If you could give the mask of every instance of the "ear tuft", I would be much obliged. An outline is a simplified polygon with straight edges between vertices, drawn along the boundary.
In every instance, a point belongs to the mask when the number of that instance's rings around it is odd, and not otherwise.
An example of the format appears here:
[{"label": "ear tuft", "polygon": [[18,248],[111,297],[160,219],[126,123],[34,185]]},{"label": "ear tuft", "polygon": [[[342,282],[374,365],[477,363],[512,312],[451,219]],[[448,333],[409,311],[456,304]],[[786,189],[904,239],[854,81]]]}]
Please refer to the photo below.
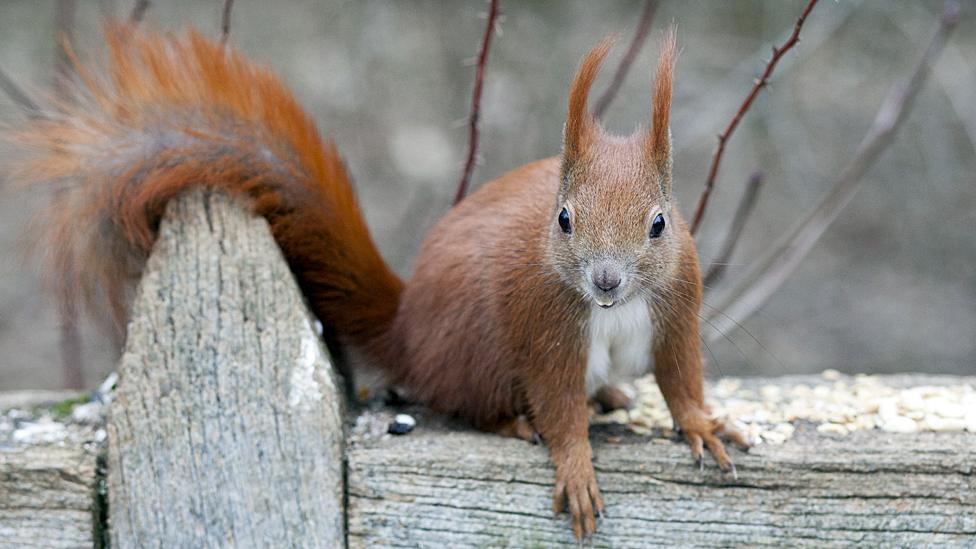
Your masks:
[{"label": "ear tuft", "polygon": [[588,96],[601,64],[612,46],[614,41],[613,37],[608,36],[602,40],[586,55],[579,68],[570,89],[567,115],[564,132],[564,153],[566,158],[574,159],[579,157],[588,145],[596,125],[595,119],[588,109]]},{"label": "ear tuft", "polygon": [[671,150],[669,122],[672,96],[673,73],[676,54],[676,31],[673,24],[667,32],[662,44],[654,86],[652,114],[652,126],[647,145],[647,151],[651,160],[660,167],[666,164],[671,154]]}]

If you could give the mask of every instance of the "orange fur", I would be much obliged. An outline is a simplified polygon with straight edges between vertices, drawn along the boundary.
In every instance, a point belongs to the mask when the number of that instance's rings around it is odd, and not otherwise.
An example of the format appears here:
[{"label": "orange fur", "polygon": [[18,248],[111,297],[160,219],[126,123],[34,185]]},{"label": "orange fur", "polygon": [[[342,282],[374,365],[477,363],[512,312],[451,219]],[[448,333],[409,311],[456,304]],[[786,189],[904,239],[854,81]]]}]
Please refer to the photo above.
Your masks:
[{"label": "orange fur", "polygon": [[[137,274],[149,252],[166,202],[189,187],[217,188],[242,198],[266,220],[316,314],[341,344],[355,348],[410,397],[438,411],[463,417],[479,428],[530,438],[537,432],[549,448],[556,471],[553,508],[569,508],[576,537],[592,532],[603,501],[596,479],[588,436],[587,380],[592,317],[604,307],[634,303],[655,333],[628,337],[640,343],[652,339],[645,353],[656,360],[656,375],[673,416],[685,432],[698,459],[706,444],[724,469],[732,466],[718,436],[744,442],[735,432],[709,418],[703,397],[698,325],[701,285],[694,243],[671,197],[671,145],[668,125],[674,57],[674,33],[665,40],[654,91],[651,131],[624,137],[607,135],[588,111],[587,97],[611,42],[604,40],[586,56],[570,89],[562,157],[534,161],[484,185],[445,216],[424,240],[412,278],[404,285],[386,266],[371,240],[344,167],[333,144],[322,142],[313,124],[274,74],[192,31],[177,39],[122,27],[108,30],[111,64],[103,82],[79,66],[83,83],[73,104],[32,125],[18,137],[40,149],[40,155],[22,173],[27,179],[64,182],[48,224],[54,272],[63,273],[62,287],[91,296],[107,293],[119,318],[124,318],[126,284]],[[591,284],[595,264],[618,266],[627,281],[607,291],[612,298],[607,306]],[[656,215],[666,217],[667,230],[651,238],[648,232]],[[573,228],[566,232],[558,220],[565,207]]]},{"label": "orange fur", "polygon": [[652,125],[648,140],[646,142],[649,156],[659,163],[668,162],[671,154],[671,141],[669,120],[670,116],[673,81],[673,75],[676,53],[676,44],[675,29],[671,27],[665,37],[659,59],[655,80],[652,107]]},{"label": "orange fur", "polygon": [[599,68],[613,44],[613,39],[608,36],[589,52],[582,62],[570,89],[567,114],[564,130],[564,157],[570,161],[579,157],[592,141],[592,136],[596,122],[588,107],[589,92],[596,78]]},{"label": "orange fur", "polygon": [[45,230],[53,271],[63,278],[58,282],[65,298],[108,296],[118,328],[125,322],[125,287],[138,272],[155,239],[155,229],[169,200],[190,186],[211,187],[247,199],[254,212],[267,218],[316,314],[343,339],[368,348],[393,318],[402,284],[383,262],[371,239],[344,166],[333,143],[322,142],[316,127],[275,74],[191,30],[177,39],[118,25],[108,27],[106,35],[111,61],[102,79],[79,64],[80,83],[71,102],[13,136],[40,153],[17,173],[23,181],[57,181],[64,189],[46,215]]}]

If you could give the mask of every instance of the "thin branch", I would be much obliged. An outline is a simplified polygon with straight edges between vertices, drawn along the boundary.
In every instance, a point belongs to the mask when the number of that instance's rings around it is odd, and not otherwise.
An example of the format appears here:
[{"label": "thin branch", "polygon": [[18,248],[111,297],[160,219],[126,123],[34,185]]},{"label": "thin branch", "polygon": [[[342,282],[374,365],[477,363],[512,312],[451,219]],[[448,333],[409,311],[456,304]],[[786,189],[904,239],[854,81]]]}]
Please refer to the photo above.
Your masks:
[{"label": "thin branch", "polygon": [[234,3],[234,0],[224,0],[221,22],[221,44],[223,45],[227,43],[231,29],[231,16]]},{"label": "thin branch", "polygon": [[[933,70],[933,78],[937,79],[968,139],[972,148],[976,151],[976,104],[971,99],[972,90],[976,89],[976,72],[971,62],[967,61],[968,51],[963,52],[957,44],[947,44],[938,64]],[[906,37],[910,37],[915,30],[910,14],[894,9],[903,5],[891,4],[886,17],[897,26]],[[928,14],[927,10],[922,4],[903,4],[912,7],[915,14]]]},{"label": "thin branch", "polygon": [[[84,365],[82,355],[82,343],[78,323],[78,311],[73,303],[66,303],[60,309],[59,341],[64,387],[72,389],[81,389],[84,385]],[[76,9],[75,0],[58,0],[56,5],[55,24],[56,55],[54,77],[55,90],[58,100],[66,103],[71,100],[70,81],[73,71],[69,49],[69,45],[72,41]],[[52,199],[57,203],[63,189],[56,189]]]},{"label": "thin branch", "polygon": [[[855,0],[848,2],[834,2],[828,10],[818,13],[817,26],[804,29],[802,39],[803,47],[782,58],[776,68],[776,77],[781,78],[818,52],[823,45],[833,41],[838,32],[848,24],[855,13],[859,13],[860,0]],[[714,118],[724,115],[725,106],[714,100],[716,95],[705,90],[696,90],[685,88],[684,100],[687,108],[696,113],[695,117],[686,120],[679,131],[685,142],[697,142],[703,139],[715,138]],[[757,66],[763,66],[769,59],[769,46],[764,43],[744,56],[727,70],[722,78],[710,84],[709,90],[734,90],[741,80],[741,74],[748,72]],[[792,26],[776,37],[780,43],[794,30]]]},{"label": "thin branch", "polygon": [[625,54],[621,60],[614,74],[612,81],[596,101],[593,112],[598,119],[613,100],[626,77],[636,57],[642,48],[653,22],[657,7],[657,0],[646,0],[644,9],[639,20],[632,40]]},{"label": "thin branch", "polygon": [[70,92],[68,86],[72,72],[71,57],[68,50],[69,45],[73,40],[73,32],[76,9],[75,0],[58,0],[56,7],[56,34],[55,38],[56,44],[55,72],[54,77],[55,91],[59,100],[66,101]]},{"label": "thin branch", "polygon": [[495,31],[496,22],[499,14],[499,0],[490,0],[489,8],[485,30],[478,55],[476,72],[469,121],[469,145],[463,172],[459,182],[453,204],[459,203],[465,196],[475,164],[479,139],[478,124],[480,113],[480,104],[483,87],[484,74],[492,37]]},{"label": "thin branch", "polygon": [[734,214],[731,225],[719,252],[703,280],[705,287],[714,287],[724,276],[730,259],[740,238],[748,219],[752,212],[757,200],[760,188],[765,175],[760,171],[756,171],[751,176]]},{"label": "thin branch", "polygon": [[863,177],[893,140],[897,131],[906,117],[917,95],[959,18],[959,3],[949,0],[945,5],[938,27],[923,54],[911,73],[895,82],[891,87],[875,118],[852,159],[840,173],[825,198],[791,231],[774,246],[767,255],[757,262],[737,285],[715,301],[717,311],[710,321],[717,332],[724,333],[756,311],[785,280],[849,203],[858,189]]},{"label": "thin branch", "polygon": [[30,97],[12,78],[8,76],[6,72],[0,69],[0,89],[16,104],[30,113],[37,114],[40,112],[40,108]]},{"label": "thin branch", "polygon": [[84,389],[84,367],[82,355],[82,342],[77,322],[78,316],[77,309],[73,306],[65,306],[60,312],[59,339],[59,350],[61,355],[63,382],[64,387],[68,389]]},{"label": "thin branch", "polygon": [[704,189],[698,202],[692,221],[690,231],[694,236],[700,226],[713,188],[717,177],[721,161],[727,142],[737,127],[744,115],[760,92],[768,83],[778,62],[799,40],[800,32],[804,23],[818,0],[809,0],[809,1],[794,25],[794,30],[784,43],[778,47],[773,47],[772,56],[762,74],[755,82],[751,90],[726,128],[718,137],[718,146],[714,154]]},{"label": "thin branch", "polygon": [[137,0],[130,14],[129,20],[131,24],[136,25],[140,23],[143,20],[146,13],[151,4],[150,0]]},{"label": "thin branch", "polygon": [[116,0],[98,0],[98,4],[99,14],[102,19],[105,20],[117,18],[115,15],[117,11]]}]

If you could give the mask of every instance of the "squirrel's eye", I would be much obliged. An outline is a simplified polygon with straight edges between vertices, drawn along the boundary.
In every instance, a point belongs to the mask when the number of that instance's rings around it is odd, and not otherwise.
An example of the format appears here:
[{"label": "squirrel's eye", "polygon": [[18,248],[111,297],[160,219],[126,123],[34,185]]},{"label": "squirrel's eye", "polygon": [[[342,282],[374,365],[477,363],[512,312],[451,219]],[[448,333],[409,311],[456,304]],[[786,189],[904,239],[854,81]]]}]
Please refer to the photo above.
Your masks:
[{"label": "squirrel's eye", "polygon": [[558,219],[559,225],[563,232],[568,234],[571,233],[571,227],[569,214],[568,210],[564,207],[559,214]]},{"label": "squirrel's eye", "polygon": [[655,238],[659,237],[662,233],[664,229],[666,224],[662,213],[658,213],[653,220],[649,234],[650,238]]}]

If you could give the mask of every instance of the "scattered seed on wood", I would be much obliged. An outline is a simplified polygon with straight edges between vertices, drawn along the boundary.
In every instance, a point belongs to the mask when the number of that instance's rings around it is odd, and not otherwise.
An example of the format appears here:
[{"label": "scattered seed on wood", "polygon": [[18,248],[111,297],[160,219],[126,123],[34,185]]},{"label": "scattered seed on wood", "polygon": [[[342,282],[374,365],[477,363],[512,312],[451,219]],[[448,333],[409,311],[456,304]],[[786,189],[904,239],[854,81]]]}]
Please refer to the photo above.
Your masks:
[{"label": "scattered seed on wood", "polygon": [[[969,384],[899,388],[886,385],[881,378],[867,375],[847,376],[835,370],[826,370],[821,375],[822,382],[787,386],[769,384],[752,388],[743,388],[740,379],[725,379],[709,385],[707,392],[715,417],[727,419],[754,443],[781,444],[790,439],[798,422],[812,422],[818,432],[841,436],[857,431],[876,429],[897,433],[908,433],[920,431],[953,432],[967,431],[976,432],[976,386]],[[605,414],[593,414],[592,422],[596,424],[625,424],[634,432],[643,435],[669,430],[672,426],[672,420],[662,395],[651,375],[633,382],[637,393],[631,411],[619,410]]]}]

